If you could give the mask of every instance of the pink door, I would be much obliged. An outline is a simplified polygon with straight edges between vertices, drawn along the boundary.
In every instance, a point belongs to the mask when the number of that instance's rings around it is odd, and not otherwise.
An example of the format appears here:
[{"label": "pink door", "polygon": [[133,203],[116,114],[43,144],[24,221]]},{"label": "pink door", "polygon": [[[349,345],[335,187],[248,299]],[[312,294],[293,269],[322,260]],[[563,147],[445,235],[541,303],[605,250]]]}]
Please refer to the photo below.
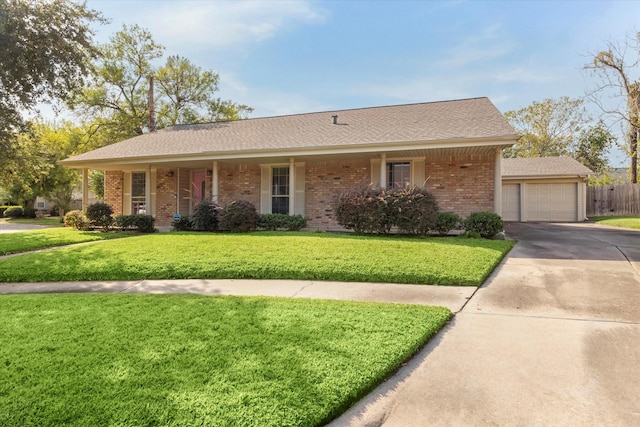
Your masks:
[{"label": "pink door", "polygon": [[192,177],[192,206],[195,207],[204,199],[205,195],[205,172],[193,172]]}]

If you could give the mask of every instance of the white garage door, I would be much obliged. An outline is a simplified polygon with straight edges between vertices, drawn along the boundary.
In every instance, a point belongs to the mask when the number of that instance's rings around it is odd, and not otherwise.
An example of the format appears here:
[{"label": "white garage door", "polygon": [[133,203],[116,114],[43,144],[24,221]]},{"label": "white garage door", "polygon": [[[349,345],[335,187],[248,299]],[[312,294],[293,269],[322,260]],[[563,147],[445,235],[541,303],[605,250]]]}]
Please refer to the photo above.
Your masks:
[{"label": "white garage door", "polygon": [[527,184],[526,205],[528,221],[577,221],[577,183],[549,183],[547,184]]},{"label": "white garage door", "polygon": [[520,221],[520,184],[502,184],[502,216],[504,221]]}]

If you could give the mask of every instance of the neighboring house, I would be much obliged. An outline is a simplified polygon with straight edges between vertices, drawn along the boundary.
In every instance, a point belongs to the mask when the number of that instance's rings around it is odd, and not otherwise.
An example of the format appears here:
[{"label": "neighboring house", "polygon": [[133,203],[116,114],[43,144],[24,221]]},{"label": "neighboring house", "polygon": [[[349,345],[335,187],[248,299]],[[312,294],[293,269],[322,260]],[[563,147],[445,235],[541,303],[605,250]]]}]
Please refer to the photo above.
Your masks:
[{"label": "neighboring house", "polygon": [[329,229],[338,227],[332,208],[335,195],[339,192],[369,185],[380,187],[411,184],[426,188],[434,194],[442,210],[456,212],[464,216],[476,211],[501,212],[501,151],[515,143],[519,136],[487,97],[461,100],[345,110],[190,125],[179,125],[136,137],[64,160],[64,166],[82,169],[86,189],[88,169],[105,170],[105,202],[112,205],[116,214],[148,213],[154,215],[158,226],[169,226],[175,213],[187,216],[203,198],[222,202],[241,198],[252,202],[263,213],[303,214],[307,219],[309,228]]},{"label": "neighboring house", "polygon": [[547,157],[545,158],[512,158],[502,159],[502,216],[505,221],[540,221],[567,222],[582,221],[586,219],[586,181],[589,175],[594,174],[591,170],[574,159],[567,157]]}]

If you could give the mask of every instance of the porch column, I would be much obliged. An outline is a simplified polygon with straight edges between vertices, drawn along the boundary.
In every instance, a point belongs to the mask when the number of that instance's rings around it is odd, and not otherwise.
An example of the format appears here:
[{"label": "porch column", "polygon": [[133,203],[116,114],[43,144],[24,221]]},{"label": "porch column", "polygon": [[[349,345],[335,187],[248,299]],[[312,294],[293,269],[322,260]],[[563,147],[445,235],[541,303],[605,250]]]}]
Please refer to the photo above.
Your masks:
[{"label": "porch column", "polygon": [[218,202],[219,191],[218,170],[218,163],[217,161],[213,161],[212,168],[212,187],[211,191],[212,195],[212,202]]},{"label": "porch column", "polygon": [[387,166],[386,159],[386,154],[382,152],[381,156],[380,169],[380,188],[383,189],[387,187],[386,164]]},{"label": "porch column", "polygon": [[151,206],[152,202],[151,197],[151,168],[150,164],[147,168],[145,175],[145,214],[147,215],[151,215]]},{"label": "porch column", "polygon": [[82,171],[82,210],[85,212],[88,206],[89,192],[88,178],[88,174],[89,170],[85,167]]},{"label": "porch column", "polygon": [[495,167],[494,174],[494,212],[499,215],[502,215],[502,184],[501,165],[501,161],[502,149],[498,148],[496,149],[494,167]]},{"label": "porch column", "polygon": [[295,210],[295,162],[293,157],[289,159],[289,215],[293,215]]}]

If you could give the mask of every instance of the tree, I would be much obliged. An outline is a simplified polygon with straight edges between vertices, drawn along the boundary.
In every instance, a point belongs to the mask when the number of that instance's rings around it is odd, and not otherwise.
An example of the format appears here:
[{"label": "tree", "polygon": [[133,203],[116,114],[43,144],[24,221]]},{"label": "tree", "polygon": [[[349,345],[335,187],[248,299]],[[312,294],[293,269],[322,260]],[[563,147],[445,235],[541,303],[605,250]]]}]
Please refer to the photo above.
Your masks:
[{"label": "tree", "polygon": [[534,102],[529,106],[516,111],[509,111],[504,114],[509,123],[517,129],[522,136],[513,148],[504,151],[504,157],[543,157],[565,155],[570,155],[575,144],[577,137],[588,120],[582,99],[572,99],[568,97],[563,97],[557,100],[553,99],[546,99],[541,102]]},{"label": "tree", "polygon": [[97,145],[105,145],[142,134],[147,130],[150,116],[148,100],[149,82],[152,75],[158,83],[158,95],[153,102],[158,115],[157,124],[158,128],[184,123],[196,123],[206,121],[245,118],[252,108],[215,97],[218,87],[219,74],[202,69],[185,58],[176,55],[168,57],[164,65],[158,68],[153,65],[164,56],[164,47],[154,41],[150,32],[136,25],[124,27],[105,45],[100,47],[102,55],[95,63],[95,74],[91,83],[76,94],[70,102],[70,108],[80,112],[90,126],[92,138],[102,141]]},{"label": "tree", "polygon": [[[589,93],[590,98],[600,107],[602,111],[627,127],[626,151],[630,159],[630,170],[632,183],[637,183],[638,169],[638,141],[640,130],[640,82],[632,74],[640,63],[640,33],[637,33],[634,38],[630,38],[622,45],[612,42],[608,42],[605,50],[599,52],[593,56],[593,63],[585,65],[585,69],[591,70],[595,75],[602,79],[602,83]],[[629,62],[627,53],[628,49],[632,51],[635,58]],[[600,97],[604,93],[609,94],[608,102],[603,102]],[[613,104],[612,99],[611,94],[613,94]],[[620,102],[615,102],[616,98]]]},{"label": "tree", "polygon": [[601,120],[597,124],[586,129],[581,132],[572,153],[572,157],[579,161],[597,174],[605,174],[608,169],[608,162],[606,157],[608,153],[609,148],[615,143],[616,139],[606,127]]},{"label": "tree", "polygon": [[97,52],[93,45],[94,32],[88,25],[97,22],[106,22],[101,14],[93,10],[87,9],[86,4],[74,2],[70,0],[57,0],[46,2],[26,0],[0,0],[0,149],[3,153],[0,160],[6,162],[10,160],[12,151],[18,145],[17,134],[25,128],[23,112],[35,109],[38,103],[58,99],[65,99],[71,90],[81,85],[92,59]]}]

